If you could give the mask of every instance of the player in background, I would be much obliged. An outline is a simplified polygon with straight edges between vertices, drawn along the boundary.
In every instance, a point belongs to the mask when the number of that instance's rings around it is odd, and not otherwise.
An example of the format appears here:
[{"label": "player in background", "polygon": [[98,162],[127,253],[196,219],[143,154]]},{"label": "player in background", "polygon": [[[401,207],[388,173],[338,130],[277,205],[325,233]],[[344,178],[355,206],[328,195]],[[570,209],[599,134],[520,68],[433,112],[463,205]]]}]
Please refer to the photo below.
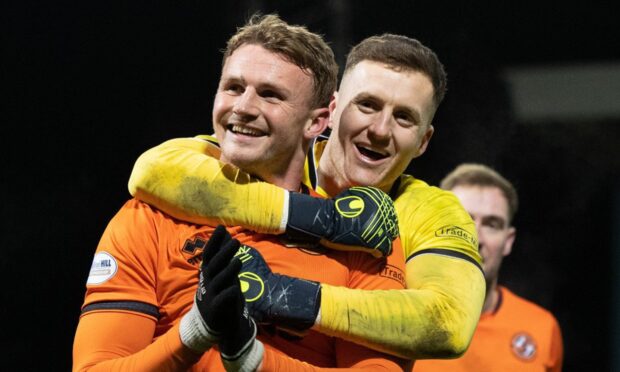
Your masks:
[{"label": "player in background", "polygon": [[454,193],[475,221],[477,227],[480,251],[482,256],[487,288],[485,300],[481,317],[469,348],[462,357],[452,360],[429,360],[419,361],[413,369],[417,372],[446,371],[561,371],[563,352],[563,346],[560,329],[557,321],[551,313],[537,305],[513,293],[505,287],[498,284],[498,276],[503,259],[511,253],[516,234],[516,230],[512,222],[518,206],[517,192],[511,183],[491,168],[480,164],[463,164],[457,167],[442,180],[441,187]]},{"label": "player in background", "polygon": [[[370,289],[403,289],[405,281],[382,275],[383,265],[404,273],[404,261],[400,247],[380,265],[367,253],[334,251],[318,252],[284,247],[268,236],[252,233],[240,227],[213,227],[182,222],[133,198],[126,203],[110,222],[99,243],[88,280],[86,296],[74,342],[74,370],[111,371],[241,370],[316,370],[322,367],[362,370],[402,370],[406,362],[346,341],[311,332],[301,339],[277,332],[259,334],[253,319],[249,318],[238,278],[241,262],[252,262],[252,253],[260,251],[273,268],[287,274],[295,273],[308,280],[297,280],[296,290],[302,295],[288,301],[291,311],[303,314],[308,301],[318,299],[320,280],[334,285]],[[275,16],[254,17],[229,40],[213,109],[213,123],[221,145],[222,173],[234,179],[253,182],[249,176],[240,173],[238,166],[257,177],[289,190],[300,191],[304,163],[310,140],[324,130],[327,123],[329,99],[336,86],[337,67],[331,50],[321,37],[302,27],[290,26]],[[302,193],[291,193],[290,200],[333,221],[347,219],[353,222],[343,229],[349,233],[368,220],[376,222],[369,230],[377,236],[387,235],[391,243],[390,227],[396,224],[389,197],[377,189],[360,187],[346,191],[334,200],[316,199]],[[336,214],[333,205],[347,207],[349,199],[362,206],[355,216]],[[315,229],[296,218],[293,228],[306,232]],[[346,244],[349,234],[336,234],[336,241],[343,237]]]},{"label": "player in background", "polygon": [[[406,291],[365,291],[322,285],[320,309],[307,320],[312,329],[359,343],[378,350],[413,359],[457,357],[466,350],[480,315],[485,289],[474,223],[453,194],[430,186],[420,179],[402,173],[413,159],[424,153],[434,131],[431,121],[446,91],[446,74],[435,53],[417,40],[398,35],[386,34],[365,39],[350,50],[340,87],[329,104],[331,136],[326,140],[317,140],[307,158],[307,184],[323,195],[334,195],[352,185],[369,185],[379,187],[393,197],[406,261]],[[181,138],[168,141],[145,152],[137,161],[129,182],[131,194],[179,218],[197,223],[242,225],[259,232],[275,234],[283,233],[288,219],[309,212],[288,202],[288,191],[263,183],[245,183],[223,178],[214,170],[220,166],[209,143],[195,138]],[[259,321],[272,322],[286,327],[292,314],[275,301],[270,306],[256,307],[250,302],[250,312]],[[211,209],[213,200],[217,200],[227,208]]]}]

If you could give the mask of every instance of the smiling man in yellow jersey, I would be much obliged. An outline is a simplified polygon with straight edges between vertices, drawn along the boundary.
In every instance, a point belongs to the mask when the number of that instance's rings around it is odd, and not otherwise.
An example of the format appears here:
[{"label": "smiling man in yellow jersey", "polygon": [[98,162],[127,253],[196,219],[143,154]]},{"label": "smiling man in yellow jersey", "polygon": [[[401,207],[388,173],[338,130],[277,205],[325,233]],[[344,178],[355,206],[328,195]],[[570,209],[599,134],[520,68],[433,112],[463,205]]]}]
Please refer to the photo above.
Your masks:
[{"label": "smiling man in yellow jersey", "polygon": [[[474,222],[453,194],[439,189],[409,175],[402,175],[412,159],[424,154],[434,131],[431,120],[446,91],[446,74],[435,53],[414,39],[399,35],[386,34],[365,39],[350,51],[339,90],[330,103],[330,121],[331,135],[327,141],[316,141],[307,159],[307,184],[324,195],[335,195],[344,188],[356,185],[372,185],[390,193],[394,201],[406,260],[406,290],[365,291],[322,285],[320,312],[313,321],[313,329],[359,343],[372,348],[412,359],[429,358],[451,358],[462,354],[468,346],[477,323],[484,297],[485,287]],[[278,234],[283,232],[288,218],[305,211],[289,207],[287,191],[262,183],[236,183],[218,173],[217,148],[198,138],[170,140],[144,153],[137,161],[129,183],[130,192],[135,196],[159,207],[176,217],[197,223],[242,225],[260,232]],[[254,312],[253,316],[278,323],[278,316]],[[221,208],[212,209],[213,200],[219,200]]]}]

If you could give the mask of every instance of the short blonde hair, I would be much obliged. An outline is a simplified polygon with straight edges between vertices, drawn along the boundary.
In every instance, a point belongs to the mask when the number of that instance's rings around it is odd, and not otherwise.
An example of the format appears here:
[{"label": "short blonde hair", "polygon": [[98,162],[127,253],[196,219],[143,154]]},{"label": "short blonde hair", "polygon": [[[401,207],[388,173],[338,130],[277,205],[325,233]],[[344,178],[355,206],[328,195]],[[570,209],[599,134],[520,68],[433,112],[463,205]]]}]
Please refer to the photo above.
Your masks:
[{"label": "short blonde hair", "polygon": [[441,188],[447,190],[451,190],[458,186],[470,186],[497,187],[504,195],[508,203],[509,223],[511,222],[518,209],[518,196],[515,188],[513,184],[493,169],[483,164],[471,163],[465,163],[458,166],[443,179],[440,183]]},{"label": "short blonde hair", "polygon": [[312,108],[328,106],[332,95],[335,91],[337,86],[338,67],[332,50],[320,35],[311,32],[304,26],[290,25],[274,14],[266,15],[254,14],[243,27],[237,29],[237,33],[230,38],[224,51],[223,64],[233,53],[237,49],[245,44],[257,44],[270,51],[281,55],[305,71],[313,77],[313,100],[310,104]]}]

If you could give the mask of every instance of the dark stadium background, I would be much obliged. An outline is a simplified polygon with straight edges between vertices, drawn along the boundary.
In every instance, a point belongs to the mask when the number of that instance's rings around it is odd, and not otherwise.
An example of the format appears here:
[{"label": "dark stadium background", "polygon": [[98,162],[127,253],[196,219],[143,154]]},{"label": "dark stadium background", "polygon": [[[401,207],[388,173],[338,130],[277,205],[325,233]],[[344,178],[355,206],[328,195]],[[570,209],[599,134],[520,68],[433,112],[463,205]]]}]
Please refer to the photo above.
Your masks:
[{"label": "dark stadium background", "polygon": [[565,346],[565,371],[620,370],[620,276],[616,267],[620,262],[620,113],[602,110],[596,114],[532,117],[516,109],[509,76],[538,67],[550,71],[604,66],[617,80],[602,79],[604,87],[591,83],[576,95],[586,100],[603,92],[620,106],[620,49],[616,7],[581,3],[570,6],[564,2],[494,2],[484,3],[415,1],[213,1],[8,2],[0,13],[2,28],[2,157],[2,222],[0,271],[4,277],[1,303],[3,363],[15,370],[70,370],[71,347],[92,255],[105,224],[128,197],[126,183],[134,160],[141,152],[169,138],[209,132],[210,106],[218,77],[223,43],[253,10],[276,11],[288,22],[305,24],[326,36],[342,63],[346,49],[368,35],[385,32],[401,33],[420,39],[438,53],[449,73],[449,93],[435,120],[436,134],[427,153],[409,168],[414,175],[435,184],[455,165],[464,161],[481,161],[498,169],[518,186],[522,206],[515,222],[519,232],[513,254],[505,261],[501,281],[518,293],[552,310],[561,324]]}]

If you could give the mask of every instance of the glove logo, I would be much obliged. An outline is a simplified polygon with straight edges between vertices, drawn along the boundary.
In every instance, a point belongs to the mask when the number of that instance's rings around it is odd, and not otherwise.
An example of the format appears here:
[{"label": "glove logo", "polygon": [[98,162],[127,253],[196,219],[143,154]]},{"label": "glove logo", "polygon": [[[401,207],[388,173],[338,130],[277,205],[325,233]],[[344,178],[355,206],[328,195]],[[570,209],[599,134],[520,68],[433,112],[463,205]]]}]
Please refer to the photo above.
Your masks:
[{"label": "glove logo", "polygon": [[338,199],[335,204],[337,210],[339,214],[346,218],[354,218],[360,215],[364,210],[365,205],[363,199],[358,196],[352,195],[353,196],[348,196]]},{"label": "glove logo", "polygon": [[242,292],[247,302],[252,302],[258,300],[262,295],[264,291],[264,283],[262,279],[255,273],[245,271],[247,272],[242,272],[238,275],[240,282]]}]

